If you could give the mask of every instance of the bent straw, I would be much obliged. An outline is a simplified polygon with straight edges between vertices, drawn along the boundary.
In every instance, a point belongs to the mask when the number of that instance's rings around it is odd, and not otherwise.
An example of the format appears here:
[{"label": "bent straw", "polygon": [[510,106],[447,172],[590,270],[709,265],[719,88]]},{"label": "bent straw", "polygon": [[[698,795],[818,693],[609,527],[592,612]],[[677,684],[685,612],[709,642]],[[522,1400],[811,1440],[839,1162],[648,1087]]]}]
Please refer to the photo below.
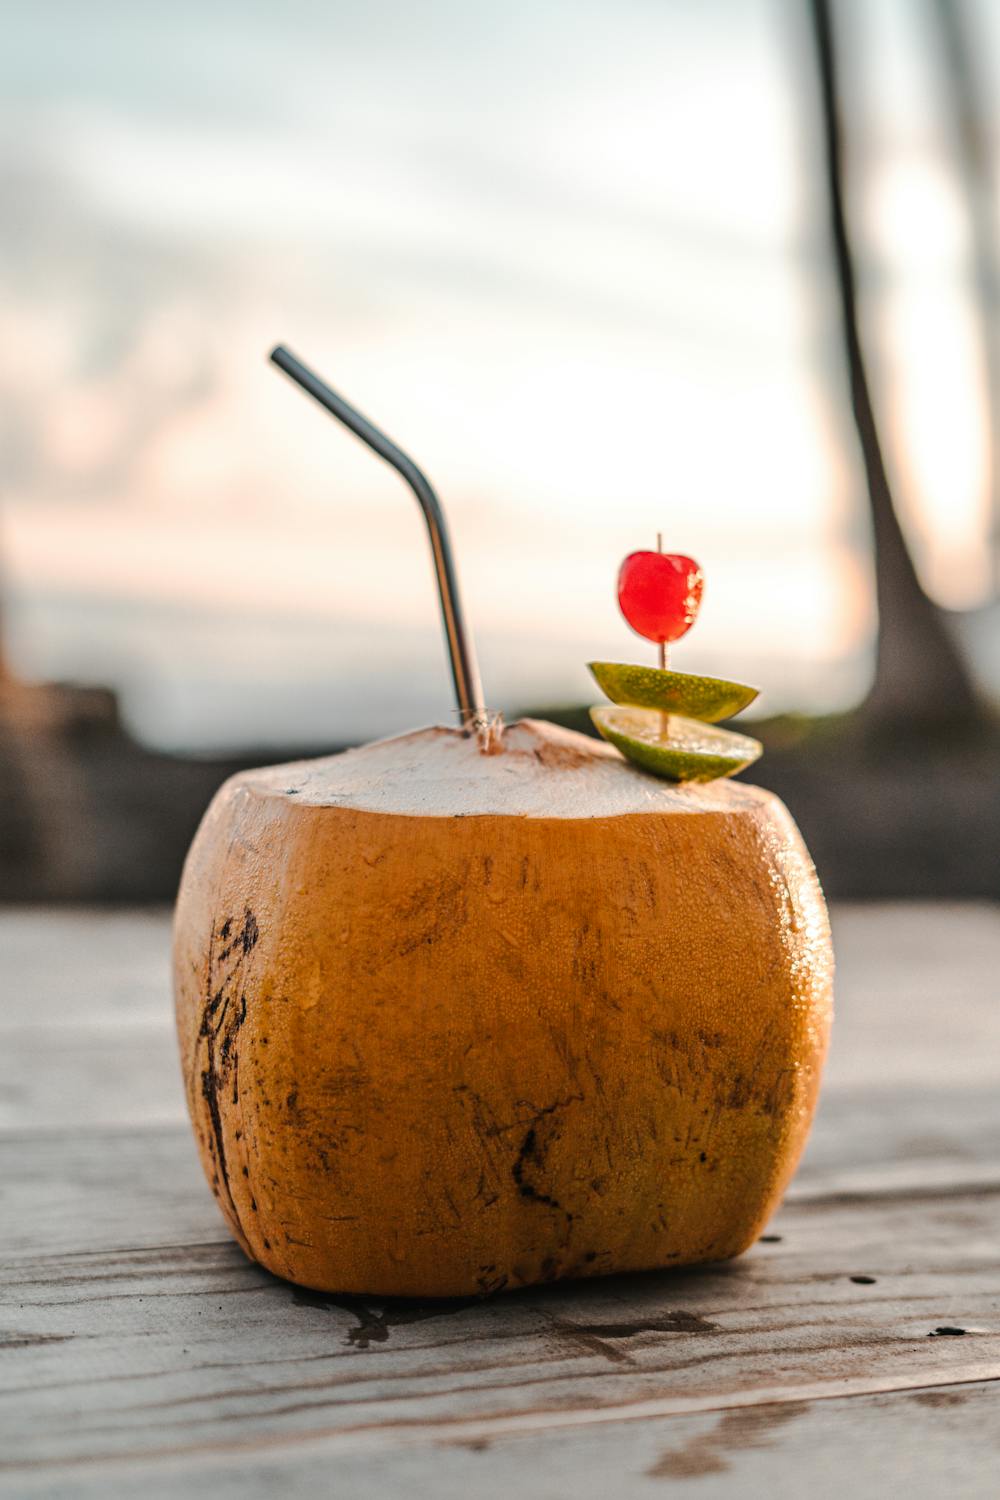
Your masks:
[{"label": "bent straw", "polygon": [[357,411],[284,347],[279,345],[270,354],[271,361],[398,472],[411,488],[421,508],[429,534],[454,685],[463,732],[469,734],[475,729],[485,729],[488,723],[473,642],[466,629],[446,521],[437,494],[419,467],[383,433]]}]

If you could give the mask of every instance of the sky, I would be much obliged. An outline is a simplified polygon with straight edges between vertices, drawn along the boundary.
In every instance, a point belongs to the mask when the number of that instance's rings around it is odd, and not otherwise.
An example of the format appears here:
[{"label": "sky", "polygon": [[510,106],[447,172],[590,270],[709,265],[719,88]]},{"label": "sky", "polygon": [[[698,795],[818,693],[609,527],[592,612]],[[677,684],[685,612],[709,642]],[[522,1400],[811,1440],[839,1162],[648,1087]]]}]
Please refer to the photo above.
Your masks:
[{"label": "sky", "polygon": [[[834,711],[858,699],[870,677],[874,614],[867,512],[841,368],[803,7],[777,0],[511,0],[511,4],[226,0],[141,8],[117,0],[0,2],[5,44],[0,54],[0,556],[7,654],[24,676],[111,683],[131,728],[150,744],[197,750],[363,739],[453,713],[428,551],[416,505],[399,480],[265,363],[271,345],[285,341],[408,450],[433,478],[449,515],[489,703],[502,710],[594,699],[587,659],[655,659],[617,616],[613,581],[622,556],[656,541],[700,560],[707,578],[702,618],[674,654],[675,666],[759,682],[761,711]],[[870,352],[903,519],[926,587],[953,609],[981,604],[989,588],[982,351],[971,293],[969,237],[933,48],[904,0],[843,6],[853,47],[848,142],[865,157],[853,180]],[[996,12],[985,8],[991,57],[1000,51]]]}]

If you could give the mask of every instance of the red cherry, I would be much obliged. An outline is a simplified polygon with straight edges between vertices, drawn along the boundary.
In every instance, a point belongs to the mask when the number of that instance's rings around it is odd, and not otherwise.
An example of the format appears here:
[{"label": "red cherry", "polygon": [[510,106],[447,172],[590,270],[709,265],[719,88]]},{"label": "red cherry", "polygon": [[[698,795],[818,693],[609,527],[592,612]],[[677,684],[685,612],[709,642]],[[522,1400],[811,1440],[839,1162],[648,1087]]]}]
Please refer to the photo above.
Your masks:
[{"label": "red cherry", "polygon": [[686,556],[639,550],[628,555],[620,568],[618,580],[618,602],[625,619],[634,631],[649,640],[659,644],[677,640],[691,627],[698,612],[704,585],[703,571],[694,560]]}]

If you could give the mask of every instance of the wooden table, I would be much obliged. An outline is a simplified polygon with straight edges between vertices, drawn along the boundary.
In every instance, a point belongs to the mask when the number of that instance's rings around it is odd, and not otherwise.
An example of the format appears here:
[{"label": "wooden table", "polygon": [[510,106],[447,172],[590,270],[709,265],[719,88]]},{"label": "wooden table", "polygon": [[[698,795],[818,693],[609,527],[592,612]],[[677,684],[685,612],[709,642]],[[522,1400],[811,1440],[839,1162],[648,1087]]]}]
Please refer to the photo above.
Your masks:
[{"label": "wooden table", "polygon": [[699,1270],[549,1287],[476,1305],[388,1305],[303,1294],[248,1263],[228,1237],[200,1174],[183,1110],[169,1008],[166,915],[8,910],[0,918],[0,1493],[18,1496],[358,1497],[603,1500],[618,1496],[774,1497],[997,1496],[1000,1474],[1000,908],[926,906],[847,908],[836,913],[840,1011],[821,1113],[804,1165],[769,1234],[740,1261]]}]

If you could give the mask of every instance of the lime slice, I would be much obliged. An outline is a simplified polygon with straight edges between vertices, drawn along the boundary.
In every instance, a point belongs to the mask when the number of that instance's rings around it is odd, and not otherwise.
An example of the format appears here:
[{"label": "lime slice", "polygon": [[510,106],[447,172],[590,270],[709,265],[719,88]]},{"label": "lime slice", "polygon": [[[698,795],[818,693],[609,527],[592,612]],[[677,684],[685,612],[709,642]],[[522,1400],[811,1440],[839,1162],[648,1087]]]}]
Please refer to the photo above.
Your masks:
[{"label": "lime slice", "polygon": [[758,696],[758,690],[747,685],[726,680],[665,670],[648,666],[609,662],[591,662],[589,668],[602,690],[615,704],[658,709],[710,723],[735,716]]},{"label": "lime slice", "polygon": [[667,715],[647,708],[601,706],[590,709],[591,717],[600,734],[637,765],[662,777],[676,782],[709,781],[735,774],[756,760],[763,751],[758,740],[679,715]]}]

